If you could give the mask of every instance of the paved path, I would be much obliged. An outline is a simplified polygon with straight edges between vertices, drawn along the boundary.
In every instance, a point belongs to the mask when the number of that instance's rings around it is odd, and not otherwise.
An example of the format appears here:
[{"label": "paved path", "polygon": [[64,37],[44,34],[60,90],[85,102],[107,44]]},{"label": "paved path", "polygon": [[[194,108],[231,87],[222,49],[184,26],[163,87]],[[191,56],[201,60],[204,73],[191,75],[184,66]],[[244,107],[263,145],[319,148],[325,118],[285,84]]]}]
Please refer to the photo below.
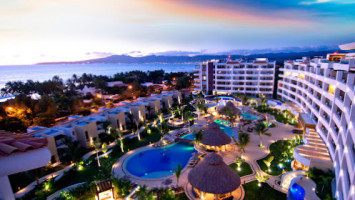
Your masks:
[{"label": "paved path", "polygon": [[[74,164],[71,164],[60,170],[44,176],[40,178],[39,179],[39,184],[40,184],[50,179],[57,177],[67,171],[74,167]],[[18,198],[20,198],[24,196],[29,192],[34,189],[37,184],[37,181],[34,181],[28,185],[17,192],[15,193],[15,197]],[[95,155],[96,151],[97,150],[92,150],[84,155],[82,158],[85,161],[91,157],[93,155]],[[107,145],[107,149],[110,149],[114,147],[117,143],[116,141],[115,141]],[[130,133],[129,135],[125,135],[125,137],[127,137],[131,135]],[[97,151],[102,151],[102,148],[101,148]]]},{"label": "paved path", "polygon": [[[270,145],[278,140],[285,140],[293,138],[295,136],[292,132],[293,126],[283,124],[272,120],[272,122],[276,124],[276,128],[270,128],[269,132],[273,135],[269,137],[265,136],[262,137],[264,148],[259,148],[260,139],[258,135],[254,132],[249,133],[250,137],[250,142],[245,151],[244,156],[245,160],[250,166],[253,172],[252,174],[241,177],[242,184],[257,180],[255,177],[256,171],[264,175],[268,175],[262,171],[256,161],[265,157],[268,155]],[[177,181],[175,175],[158,179],[142,179],[133,176],[126,172],[123,166],[126,159],[131,155],[136,152],[152,148],[150,144],[148,146],[139,148],[129,152],[124,155],[114,164],[112,169],[114,176],[119,177],[117,178],[127,177],[134,182],[139,185],[145,185],[149,188],[159,188],[166,187],[161,183],[166,179],[172,179],[172,185],[177,185]],[[236,156],[240,154],[237,147],[233,145],[232,151],[228,152],[219,152],[222,156],[226,164],[232,164]],[[270,178],[265,182],[275,189],[286,194],[287,190],[283,189],[277,182],[281,180],[279,176],[270,176]],[[185,167],[182,172],[179,181],[179,185],[184,187],[186,189],[188,184],[187,177],[188,173],[192,168]],[[200,119],[195,121],[199,125],[205,125],[207,120]],[[244,197],[244,189],[243,193],[242,197]],[[188,197],[192,200],[194,198]]]}]

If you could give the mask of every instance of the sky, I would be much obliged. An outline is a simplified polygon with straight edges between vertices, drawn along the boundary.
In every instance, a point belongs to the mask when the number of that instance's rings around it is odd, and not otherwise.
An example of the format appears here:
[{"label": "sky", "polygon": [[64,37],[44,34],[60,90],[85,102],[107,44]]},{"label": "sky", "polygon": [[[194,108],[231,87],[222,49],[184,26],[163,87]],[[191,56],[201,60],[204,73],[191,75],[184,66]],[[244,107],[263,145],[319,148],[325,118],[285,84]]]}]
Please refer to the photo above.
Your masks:
[{"label": "sky", "polygon": [[31,64],[39,62],[56,61],[71,61],[103,57],[115,54],[126,54],[134,56],[139,56],[151,54],[164,55],[191,55],[224,52],[238,52],[246,50],[284,49],[314,49],[328,47],[335,47],[340,44],[347,43],[355,41],[355,0],[206,0],[0,0],[0,65]]}]

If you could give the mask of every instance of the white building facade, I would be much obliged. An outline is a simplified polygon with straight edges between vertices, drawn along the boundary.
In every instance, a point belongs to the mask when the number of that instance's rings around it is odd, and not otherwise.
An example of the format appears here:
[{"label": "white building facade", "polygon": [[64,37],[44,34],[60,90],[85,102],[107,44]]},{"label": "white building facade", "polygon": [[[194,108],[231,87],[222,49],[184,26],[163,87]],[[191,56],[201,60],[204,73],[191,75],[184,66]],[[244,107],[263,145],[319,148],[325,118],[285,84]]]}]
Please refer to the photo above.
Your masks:
[{"label": "white building facade", "polygon": [[350,54],[336,54],[328,54],[327,59],[317,58],[310,60],[306,58],[298,60],[285,62],[284,68],[280,69],[283,73],[278,84],[278,89],[277,93],[279,98],[285,101],[291,101],[297,104],[303,111],[309,115],[316,125],[316,130],[328,148],[331,159],[332,160],[336,178],[336,198],[349,200],[355,199],[355,108],[354,104],[355,100],[355,57]]},{"label": "white building facade", "polygon": [[258,96],[259,94],[263,94],[267,97],[273,96],[276,61],[270,61],[264,58],[258,58],[252,61],[234,60],[215,60],[207,61],[195,66],[194,73],[195,78],[194,79],[195,91],[201,92],[209,94],[215,93],[220,94],[224,94],[239,93],[251,96]]}]

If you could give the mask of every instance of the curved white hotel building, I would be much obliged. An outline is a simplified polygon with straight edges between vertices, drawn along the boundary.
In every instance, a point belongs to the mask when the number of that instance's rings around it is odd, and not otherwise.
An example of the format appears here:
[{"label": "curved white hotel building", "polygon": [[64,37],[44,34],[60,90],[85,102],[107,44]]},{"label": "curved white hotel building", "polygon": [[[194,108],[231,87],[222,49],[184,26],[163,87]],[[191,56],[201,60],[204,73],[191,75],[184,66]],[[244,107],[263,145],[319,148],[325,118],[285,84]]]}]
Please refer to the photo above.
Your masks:
[{"label": "curved white hotel building", "polygon": [[[325,151],[329,151],[330,158],[333,164],[333,168],[336,178],[336,198],[350,200],[355,199],[355,108],[354,104],[355,100],[355,53],[346,54],[334,53],[327,55],[327,59],[317,58],[311,60],[306,58],[285,62],[284,68],[280,69],[283,73],[278,84],[278,97],[285,101],[290,101],[296,103],[303,111],[304,118],[314,124],[314,131],[317,132],[326,145]],[[344,50],[350,50],[355,49],[355,43],[345,44],[339,47]],[[306,160],[301,158],[303,154],[299,153],[295,158],[299,155],[300,164]],[[313,151],[314,155],[321,152]],[[314,146],[318,146],[315,142]]]},{"label": "curved white hotel building", "polygon": [[259,94],[263,94],[268,97],[272,97],[274,86],[274,75],[276,62],[263,58],[258,58],[252,61],[236,60],[212,60],[203,62],[195,67],[194,72],[194,79],[195,91],[202,91],[203,93],[212,94],[212,93],[223,94],[239,93],[246,94],[250,96],[258,96]]}]

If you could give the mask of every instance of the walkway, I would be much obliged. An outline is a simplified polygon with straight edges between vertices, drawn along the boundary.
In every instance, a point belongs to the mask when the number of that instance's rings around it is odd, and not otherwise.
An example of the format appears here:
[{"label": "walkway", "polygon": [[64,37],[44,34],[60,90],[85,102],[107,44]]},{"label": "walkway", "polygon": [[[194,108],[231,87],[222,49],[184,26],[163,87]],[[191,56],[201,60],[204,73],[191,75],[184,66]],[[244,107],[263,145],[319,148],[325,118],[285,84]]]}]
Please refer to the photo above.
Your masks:
[{"label": "walkway", "polygon": [[[267,156],[269,152],[270,145],[278,140],[287,140],[292,138],[295,136],[291,131],[295,128],[290,125],[286,125],[272,120],[270,121],[276,124],[276,128],[270,128],[268,132],[272,134],[270,137],[266,136],[262,137],[264,148],[261,148],[258,146],[260,142],[260,138],[255,131],[249,133],[250,137],[250,142],[247,147],[243,155],[245,160],[250,166],[253,172],[253,174],[248,175],[241,177],[242,184],[248,183],[256,180],[256,171],[264,175],[268,175],[270,178],[265,182],[275,189],[286,194],[287,190],[283,189],[278,183],[281,179],[280,176],[273,176],[269,175],[262,171],[256,161],[261,159]],[[224,152],[220,153],[223,158],[225,163],[229,165],[233,163],[236,156],[240,154],[236,146],[233,151],[229,152]]]},{"label": "walkway", "polygon": [[[74,164],[71,164],[60,170],[44,176],[38,179],[40,180],[38,180],[39,184],[40,184],[50,179],[58,177],[65,172],[70,170],[70,169],[74,167]],[[17,198],[21,198],[31,191],[36,187],[37,183],[37,181],[34,181],[28,185],[17,192],[15,193],[15,197]],[[82,158],[85,161],[91,157],[93,155],[95,155],[96,151],[97,150],[92,150],[84,155]],[[115,141],[106,146],[108,150],[115,146],[118,143]],[[132,134],[128,134],[123,137],[127,137],[131,135]],[[97,151],[102,151],[102,148],[101,148]]]}]

